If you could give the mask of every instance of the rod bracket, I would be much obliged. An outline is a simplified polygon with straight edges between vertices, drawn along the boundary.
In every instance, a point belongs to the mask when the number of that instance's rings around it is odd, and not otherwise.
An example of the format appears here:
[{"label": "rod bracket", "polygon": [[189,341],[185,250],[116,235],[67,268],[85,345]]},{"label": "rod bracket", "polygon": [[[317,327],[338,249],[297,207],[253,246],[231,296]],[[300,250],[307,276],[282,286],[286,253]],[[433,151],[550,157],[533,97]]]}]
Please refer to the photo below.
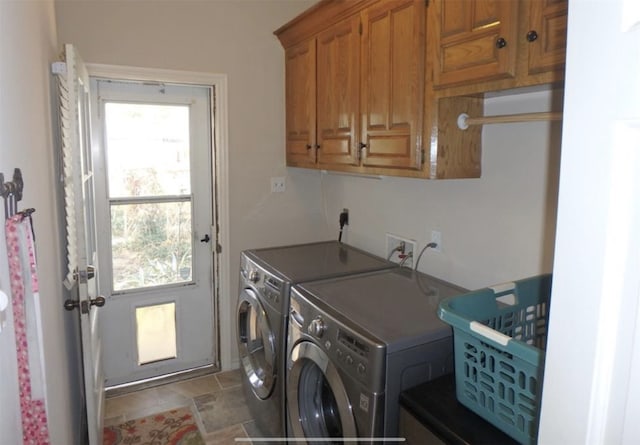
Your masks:
[{"label": "rod bracket", "polygon": [[467,120],[468,120],[469,116],[469,115],[465,113],[462,113],[458,116],[457,121],[457,125],[459,129],[464,130],[468,129],[469,127]]}]

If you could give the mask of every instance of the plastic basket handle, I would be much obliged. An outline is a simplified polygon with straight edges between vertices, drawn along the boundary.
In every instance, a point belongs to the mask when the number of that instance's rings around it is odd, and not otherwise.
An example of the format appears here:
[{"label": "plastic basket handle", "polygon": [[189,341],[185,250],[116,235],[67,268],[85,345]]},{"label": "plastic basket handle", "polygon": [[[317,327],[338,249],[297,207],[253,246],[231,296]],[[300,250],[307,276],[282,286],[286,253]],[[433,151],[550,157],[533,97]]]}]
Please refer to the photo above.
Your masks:
[{"label": "plastic basket handle", "polygon": [[507,345],[512,338],[495,330],[481,323],[474,321],[469,323],[470,329],[474,332],[490,340],[503,346],[507,346]]}]

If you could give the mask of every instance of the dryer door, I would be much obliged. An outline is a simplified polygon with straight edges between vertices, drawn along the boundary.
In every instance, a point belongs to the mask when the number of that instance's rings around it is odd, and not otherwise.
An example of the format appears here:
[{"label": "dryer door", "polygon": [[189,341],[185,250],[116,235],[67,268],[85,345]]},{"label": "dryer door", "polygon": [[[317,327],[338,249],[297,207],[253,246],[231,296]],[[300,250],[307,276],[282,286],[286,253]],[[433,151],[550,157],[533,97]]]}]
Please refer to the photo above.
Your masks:
[{"label": "dryer door", "polygon": [[338,371],[324,351],[314,343],[308,341],[304,341],[297,344],[291,351],[291,371],[288,376],[287,383],[287,399],[288,409],[293,436],[297,438],[314,438],[314,444],[321,438],[327,438],[326,442],[319,443],[336,443],[330,438],[357,437],[357,433],[352,408],[343,382],[339,375]]},{"label": "dryer door", "polygon": [[240,361],[247,379],[255,395],[261,399],[267,399],[271,394],[275,385],[276,363],[275,338],[267,314],[256,293],[253,289],[247,288],[240,293],[238,308],[238,341]]}]

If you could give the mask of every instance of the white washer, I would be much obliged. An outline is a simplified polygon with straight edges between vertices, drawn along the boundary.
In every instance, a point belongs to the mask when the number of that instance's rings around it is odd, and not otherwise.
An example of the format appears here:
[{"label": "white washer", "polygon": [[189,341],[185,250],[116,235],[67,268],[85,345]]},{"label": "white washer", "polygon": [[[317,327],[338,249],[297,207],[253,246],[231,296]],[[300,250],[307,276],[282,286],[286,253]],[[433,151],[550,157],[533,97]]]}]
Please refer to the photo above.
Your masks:
[{"label": "white washer", "polygon": [[243,387],[249,408],[261,432],[269,437],[282,437],[286,435],[285,397],[285,374],[287,321],[290,287],[294,284],[306,281],[392,268],[398,265],[358,249],[335,241],[322,242],[244,251],[241,256],[240,273],[240,294],[237,309],[237,322],[239,355],[243,372]]},{"label": "white washer", "polygon": [[340,443],[339,437],[358,437],[361,443],[372,443],[374,438],[396,437],[398,433],[399,395],[405,389],[453,371],[452,329],[437,317],[437,307],[442,298],[464,293],[464,289],[429,276],[406,269],[396,269],[336,279],[300,284],[291,289],[287,363],[287,406],[292,436],[304,443],[305,439],[314,438],[313,443]]}]

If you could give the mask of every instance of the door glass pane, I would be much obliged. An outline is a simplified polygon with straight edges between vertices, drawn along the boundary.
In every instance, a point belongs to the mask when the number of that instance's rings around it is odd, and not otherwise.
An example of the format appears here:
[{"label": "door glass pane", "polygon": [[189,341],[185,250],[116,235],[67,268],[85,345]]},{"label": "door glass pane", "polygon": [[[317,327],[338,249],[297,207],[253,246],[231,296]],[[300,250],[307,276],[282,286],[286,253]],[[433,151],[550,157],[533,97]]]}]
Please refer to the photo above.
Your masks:
[{"label": "door glass pane", "polygon": [[329,383],[322,369],[311,360],[305,359],[299,379],[298,388],[298,400],[302,427],[306,437],[319,438],[342,438],[344,434],[340,417],[339,407]]},{"label": "door glass pane", "polygon": [[174,358],[177,356],[176,328],[175,302],[163,304],[136,308],[136,326],[138,357],[138,365]]},{"label": "door glass pane", "polygon": [[112,258],[114,291],[129,289],[140,288],[192,281],[192,262],[191,201],[180,201],[164,203],[118,204],[111,204]]},{"label": "door glass pane", "polygon": [[177,195],[191,194],[189,144],[189,107],[180,105],[135,104],[126,103],[105,103],[105,116],[109,194],[110,198],[142,196]]},{"label": "door glass pane", "polygon": [[[243,368],[255,394],[263,400],[270,395],[275,383],[275,353],[273,345],[273,335],[267,318],[261,309],[245,299],[240,303],[238,311],[239,351],[241,363]],[[240,297],[243,298],[246,293],[251,291],[244,290]]]}]

